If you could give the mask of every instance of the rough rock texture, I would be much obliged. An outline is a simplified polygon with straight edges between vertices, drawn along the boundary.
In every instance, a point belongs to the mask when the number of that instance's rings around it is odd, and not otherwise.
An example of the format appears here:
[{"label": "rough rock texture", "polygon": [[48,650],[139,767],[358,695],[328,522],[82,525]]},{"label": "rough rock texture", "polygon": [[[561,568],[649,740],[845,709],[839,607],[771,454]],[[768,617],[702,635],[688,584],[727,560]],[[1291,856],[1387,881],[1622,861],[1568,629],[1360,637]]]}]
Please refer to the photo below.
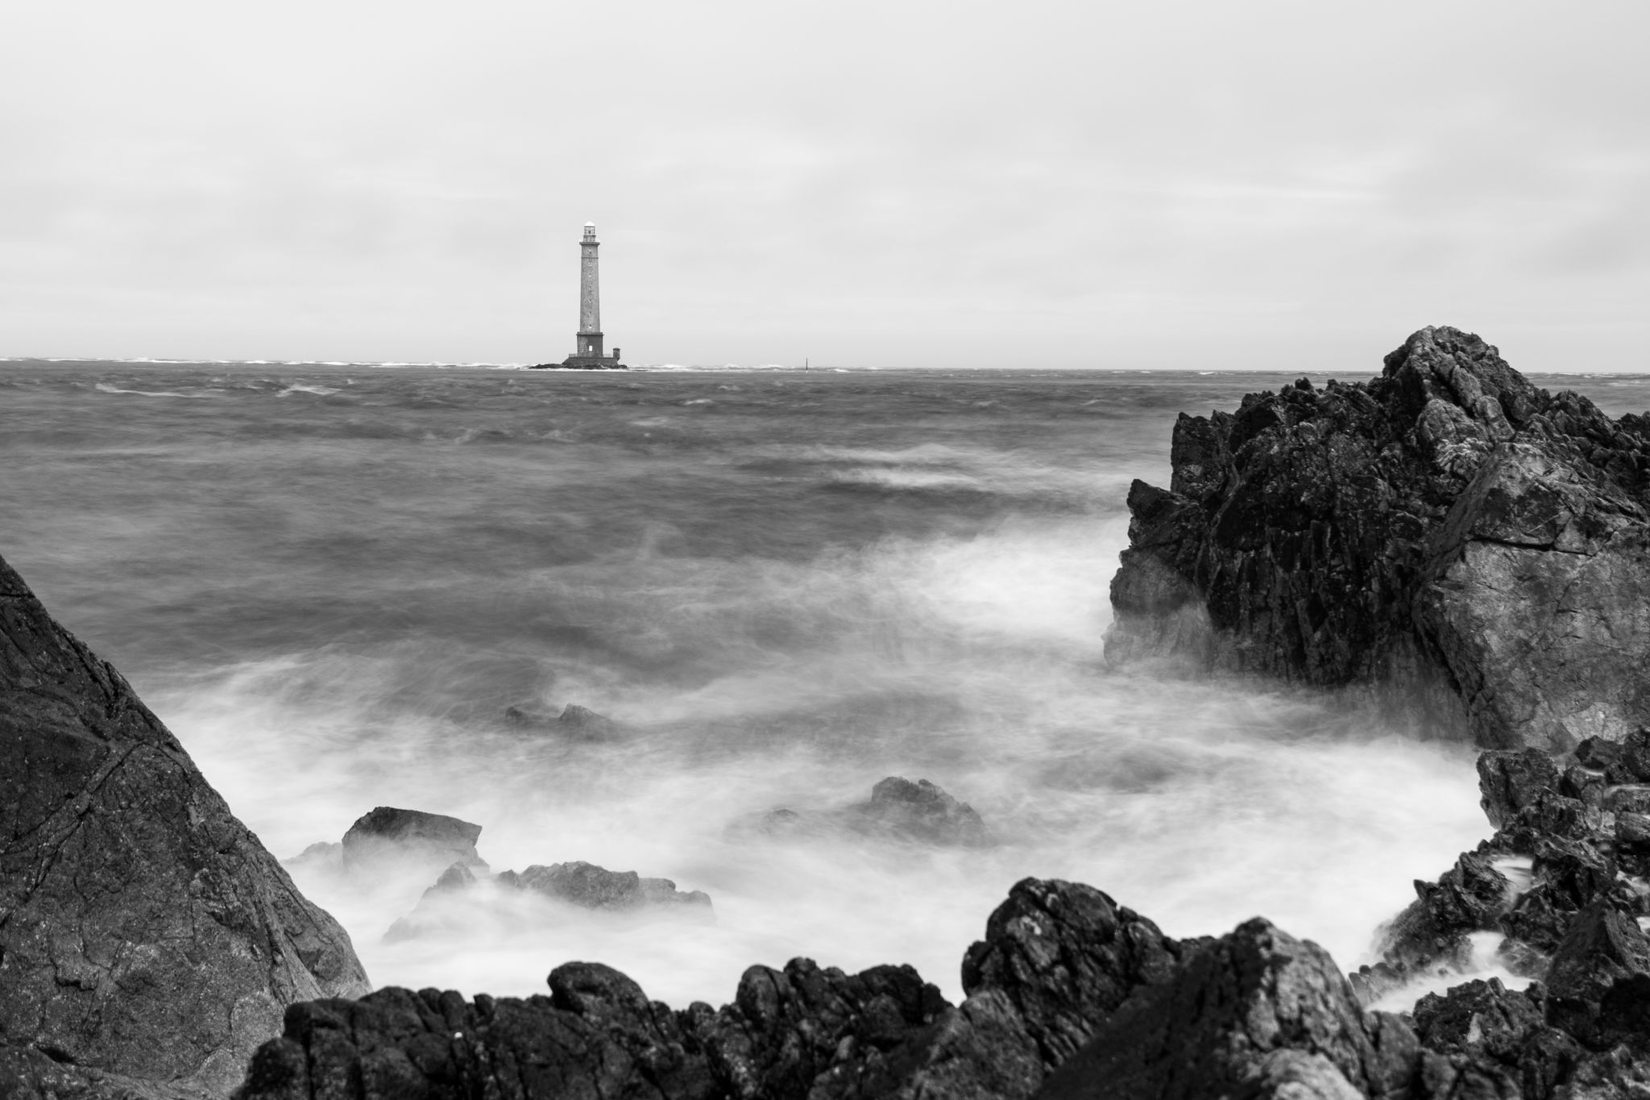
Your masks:
[{"label": "rough rock texture", "polygon": [[373,809],[353,823],[342,839],[342,861],[344,869],[351,872],[369,872],[379,865],[388,864],[428,866],[432,874],[456,861],[483,869],[488,866],[478,853],[475,845],[483,827],[454,817],[414,810],[380,806]]},{"label": "rough rock texture", "polygon": [[1650,720],[1650,679],[1641,674],[1650,659],[1650,442],[1643,417],[1608,418],[1582,396],[1536,389],[1476,336],[1444,327],[1422,329],[1386,358],[1383,374],[1366,384],[1313,386],[1304,379],[1274,394],[1250,394],[1235,413],[1180,417],[1174,430],[1168,491],[1136,481],[1130,489],[1130,546],[1111,585],[1115,621],[1106,642],[1109,660],[1171,655],[1204,667],[1262,672],[1318,686],[1370,685],[1432,732],[1473,737],[1483,746],[1567,749],[1589,735],[1615,739]]},{"label": "rough rock texture", "polygon": [[754,966],[742,977],[734,1002],[716,1010],[699,1003],[677,1012],[650,1001],[629,978],[596,964],[572,963],[551,973],[551,997],[465,1001],[456,994],[386,989],[356,1002],[326,1001],[292,1007],[283,1036],[258,1052],[239,1096],[244,1100],[328,1097],[534,1097],[573,1096],[843,1100],[872,1097],[1025,1098],[1034,1092],[1050,1068],[1082,1044],[1138,987],[1174,975],[1181,947],[1097,890],[1077,884],[1024,880],[989,920],[986,940],[970,949],[963,973],[968,1000],[952,1007],[909,967],[879,966],[852,976],[799,958],[780,970]]},{"label": "rough rock texture", "polygon": [[292,1000],[364,993],[369,986],[345,933],[328,915],[305,900],[281,868],[208,785],[174,737],[138,699],[121,676],[54,622],[14,571],[0,561],[0,1036],[18,1092],[27,1096],[26,1076],[46,1067],[35,1054],[84,1081],[109,1080],[112,1073],[152,1083],[163,1092],[223,1092],[239,1079],[250,1052],[279,1030],[283,1010]]},{"label": "rough rock texture", "polygon": [[1074,1056],[1053,1073],[1037,1095],[1048,1100],[1160,1100],[1220,1096],[1408,1097],[1419,1080],[1423,1052],[1413,1032],[1393,1015],[1363,1012],[1342,974],[1321,947],[1294,939],[1257,917],[1193,955],[1172,981],[1131,1000]]}]

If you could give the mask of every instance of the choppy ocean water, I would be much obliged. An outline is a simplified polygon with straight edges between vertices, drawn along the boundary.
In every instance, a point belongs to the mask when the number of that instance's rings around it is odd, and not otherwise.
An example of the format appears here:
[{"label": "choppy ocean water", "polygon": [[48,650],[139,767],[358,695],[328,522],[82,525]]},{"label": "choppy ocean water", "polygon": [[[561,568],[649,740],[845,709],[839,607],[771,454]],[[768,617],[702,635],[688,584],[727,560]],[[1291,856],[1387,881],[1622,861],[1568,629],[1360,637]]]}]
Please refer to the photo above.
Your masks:
[{"label": "choppy ocean water", "polygon": [[[0,549],[62,621],[124,672],[248,825],[282,858],[333,839],[376,804],[454,814],[484,826],[479,849],[496,870],[579,859],[672,880],[713,896],[717,921],[611,922],[568,913],[388,944],[382,936],[429,882],[394,882],[368,891],[298,866],[298,883],[346,924],[374,982],[525,995],[567,959],[609,961],[670,1003],[729,1000],[743,967],[802,955],[847,969],[907,961],[956,998],[961,955],[1014,880],[1029,874],[1089,881],[1178,935],[1220,933],[1255,913],[1325,945],[1346,968],[1365,960],[1375,926],[1485,834],[1469,748],[1414,742],[1366,715],[1256,681],[1180,681],[1102,663],[1108,584],[1126,537],[1125,490],[1134,476],[1165,483],[1170,430],[1177,411],[1206,412],[1295,377],[1246,373],[721,371],[585,374],[404,367],[0,362]],[[771,808],[828,809],[863,799],[884,775],[929,778],[980,811],[995,843],[961,850],[862,836],[768,838],[737,825]],[[506,706],[556,710],[575,702],[623,723],[618,741],[586,744],[508,725]],[[1650,407],[1650,380],[1630,377],[1541,378],[1538,384],[1578,388],[1613,413]]]}]

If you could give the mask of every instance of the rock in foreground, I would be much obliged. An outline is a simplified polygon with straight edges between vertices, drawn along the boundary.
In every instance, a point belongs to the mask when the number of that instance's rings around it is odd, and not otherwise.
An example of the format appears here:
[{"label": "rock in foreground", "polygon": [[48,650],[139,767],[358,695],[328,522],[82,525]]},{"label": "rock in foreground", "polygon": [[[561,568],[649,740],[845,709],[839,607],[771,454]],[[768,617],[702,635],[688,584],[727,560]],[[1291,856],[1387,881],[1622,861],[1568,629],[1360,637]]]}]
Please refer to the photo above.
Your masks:
[{"label": "rock in foreground", "polygon": [[[52,620],[18,575],[0,560],[0,1034],[14,1078],[0,1085],[27,1096],[42,1054],[62,1075],[89,1082],[120,1073],[172,1094],[222,1094],[240,1078],[248,1054],[279,1030],[283,1009],[294,1000],[362,994],[369,986],[345,933],[329,916],[302,897],[283,870],[210,787],[176,740],[116,672]],[[72,1096],[69,1085],[49,1086]]]},{"label": "rock in foreground", "polygon": [[1116,619],[1107,640],[1108,659],[1172,655],[1202,667],[1263,672],[1319,686],[1377,685],[1433,732],[1472,737],[1487,748],[1532,745],[1560,752],[1591,735],[1615,739],[1650,720],[1650,691],[1642,674],[1650,659],[1650,432],[1643,416],[1613,420],[1575,393],[1549,394],[1529,383],[1478,337],[1445,327],[1422,329],[1386,358],[1383,374],[1367,384],[1313,386],[1304,379],[1274,394],[1250,394],[1236,412],[1179,418],[1174,430],[1168,491],[1136,481],[1129,492],[1130,542],[1111,588]]},{"label": "rock in foreground", "polygon": [[343,1098],[632,1096],[758,1100],[880,1097],[1023,1098],[1031,1095],[1051,1068],[1083,1044],[1138,987],[1173,976],[1181,949],[1149,923],[1088,886],[1026,879],[989,920],[986,940],[971,949],[964,967],[965,1003],[952,1007],[908,966],[879,966],[855,975],[795,959],[781,971],[758,965],[745,972],[733,1002],[717,1010],[698,1003],[678,1012],[651,1001],[625,976],[598,964],[571,963],[551,973],[549,997],[462,1000],[457,994],[387,989],[357,1001],[326,1001],[296,1006],[288,1013],[284,1035],[261,1049],[238,1096],[243,1100],[295,1100],[320,1095]]}]

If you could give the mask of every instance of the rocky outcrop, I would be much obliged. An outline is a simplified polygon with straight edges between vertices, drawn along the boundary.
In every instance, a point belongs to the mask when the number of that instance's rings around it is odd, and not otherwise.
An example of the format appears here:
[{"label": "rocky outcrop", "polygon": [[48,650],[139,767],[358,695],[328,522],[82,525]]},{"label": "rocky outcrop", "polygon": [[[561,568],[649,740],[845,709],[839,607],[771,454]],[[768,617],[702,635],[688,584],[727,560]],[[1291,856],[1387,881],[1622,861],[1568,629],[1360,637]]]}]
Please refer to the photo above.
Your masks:
[{"label": "rocky outcrop", "polygon": [[581,1095],[768,1100],[789,1097],[845,1100],[872,1097],[1025,1098],[1139,988],[1174,976],[1182,949],[1145,920],[1088,886],[1025,879],[988,921],[986,939],[969,950],[963,972],[967,1001],[952,1007],[910,967],[882,966],[853,975],[798,959],[779,970],[758,966],[745,972],[733,1002],[716,1010],[699,1003],[677,1012],[648,999],[630,979],[598,964],[572,963],[551,973],[549,998],[463,1000],[457,994],[386,989],[356,1002],[330,1001],[295,1006],[281,1038],[261,1049],[238,1096],[244,1099],[493,1095],[516,1098]]},{"label": "rocky outcrop", "polygon": [[280,1029],[283,1010],[293,1001],[364,993],[369,987],[346,935],[332,919],[301,896],[287,875],[209,786],[175,738],[139,700],[121,676],[53,621],[16,573],[0,561],[0,1046],[0,1091],[73,1094],[73,1088],[113,1093],[122,1077],[161,1094],[223,1093],[241,1077],[248,1054]]},{"label": "rocky outcrop", "polygon": [[[1367,1001],[1418,977],[1446,976],[1473,968],[1473,937],[1487,937],[1500,964],[1515,974],[1546,982],[1554,1020],[1578,1038],[1589,1039],[1604,991],[1631,973],[1650,972],[1650,943],[1640,950],[1639,920],[1650,921],[1650,847],[1635,834],[1641,790],[1639,766],[1650,765],[1650,730],[1640,729],[1621,742],[1586,741],[1570,756],[1556,761],[1535,750],[1492,750],[1481,754],[1478,764],[1483,807],[1496,832],[1434,882],[1416,881],[1417,899],[1382,930],[1377,948],[1382,961],[1360,969],[1352,980]],[[1609,761],[1609,773],[1586,766]]]},{"label": "rocky outcrop", "polygon": [[1172,979],[1133,998],[1051,1076],[1037,1096],[1051,1100],[1173,1100],[1216,1096],[1407,1097],[1419,1091],[1423,1050],[1409,1027],[1391,1014],[1364,1012],[1338,968],[1320,947],[1288,936],[1262,919],[1254,919],[1194,954]]},{"label": "rocky outcrop", "polygon": [[1106,643],[1108,660],[1171,656],[1204,668],[1254,671],[1321,686],[1370,685],[1432,732],[1471,737],[1488,747],[1536,746],[1560,752],[1593,735],[1613,739],[1650,720],[1650,501],[1650,436],[1644,417],[1610,418],[1575,393],[1550,394],[1530,384],[1476,336],[1445,327],[1422,329],[1386,358],[1383,374],[1368,383],[1315,386],[1304,379],[1275,393],[1250,394],[1233,413],[1180,417],[1174,429],[1168,490],[1136,481],[1129,492],[1130,542],[1111,587],[1115,618]]}]

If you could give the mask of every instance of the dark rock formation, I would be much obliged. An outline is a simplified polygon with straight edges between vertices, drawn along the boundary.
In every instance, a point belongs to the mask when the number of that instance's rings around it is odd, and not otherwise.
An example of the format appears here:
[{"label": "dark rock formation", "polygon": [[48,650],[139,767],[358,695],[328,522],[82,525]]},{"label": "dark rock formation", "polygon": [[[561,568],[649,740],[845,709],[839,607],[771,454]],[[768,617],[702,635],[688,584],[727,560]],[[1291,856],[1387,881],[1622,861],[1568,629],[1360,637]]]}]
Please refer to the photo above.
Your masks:
[{"label": "dark rock formation", "polygon": [[1413,1032],[1395,1016],[1363,1012],[1342,974],[1322,948],[1290,937],[1258,918],[1195,953],[1169,983],[1153,987],[1125,1004],[1084,1048],[1052,1074],[1037,1096],[1049,1100],[1166,1100],[1220,1096],[1398,1097],[1411,1095],[1420,1076],[1423,1052]]},{"label": "dark rock formation", "polygon": [[963,971],[967,1001],[952,1007],[909,967],[879,966],[855,975],[795,959],[782,970],[754,966],[742,977],[733,1003],[716,1010],[699,1003],[677,1012],[651,1001],[628,978],[598,964],[572,963],[551,973],[551,997],[462,1000],[457,994],[386,989],[355,1002],[326,1001],[294,1006],[282,1037],[261,1049],[238,1096],[245,1100],[303,1097],[524,1097],[579,1096],[845,1100],[874,1097],[1025,1098],[1034,1092],[1050,1068],[1082,1045],[1136,989],[1174,976],[1182,949],[1144,920],[1089,886],[1026,879],[988,921],[986,940],[970,949]]},{"label": "dark rock formation", "polygon": [[249,1053],[279,1030],[282,1011],[294,1000],[364,993],[368,984],[345,933],[327,914],[304,900],[282,869],[207,784],[176,739],[138,699],[121,676],[53,621],[15,572],[0,561],[0,1047],[0,1092],[72,1094],[79,1087],[112,1093],[123,1076],[168,1093],[223,1092],[240,1077]]},{"label": "dark rock formation", "polygon": [[1589,735],[1616,739],[1650,720],[1650,623],[1642,609],[1650,603],[1650,440],[1642,417],[1614,421],[1574,393],[1550,394],[1531,385],[1477,337],[1449,328],[1425,328],[1386,358],[1384,373],[1367,384],[1313,386],[1304,379],[1273,394],[1250,394],[1236,412],[1180,418],[1174,429],[1170,490],[1135,482],[1130,491],[1130,545],[1111,587],[1116,619],[1106,642],[1109,660],[1171,655],[1204,667],[1256,671],[1321,686],[1374,685],[1433,731],[1474,737],[1482,745],[1568,749]]}]

